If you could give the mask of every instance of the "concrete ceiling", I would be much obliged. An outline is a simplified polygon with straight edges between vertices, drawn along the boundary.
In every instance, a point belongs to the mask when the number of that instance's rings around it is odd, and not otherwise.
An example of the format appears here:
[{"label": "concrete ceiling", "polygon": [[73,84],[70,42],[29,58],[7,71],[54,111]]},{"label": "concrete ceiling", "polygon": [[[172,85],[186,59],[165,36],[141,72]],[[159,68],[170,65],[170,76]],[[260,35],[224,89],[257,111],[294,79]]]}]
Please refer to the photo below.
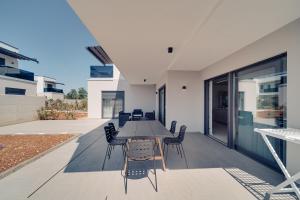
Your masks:
[{"label": "concrete ceiling", "polygon": [[[119,0],[68,0],[70,5],[98,42],[105,50],[128,81],[134,84],[141,84],[146,77],[148,84],[156,83],[166,70],[190,70],[199,71],[220,60],[300,17],[300,0],[294,0],[188,0],[184,1],[180,0],[131,0],[125,1]],[[169,46],[174,47],[174,52],[170,54],[166,53]]]}]

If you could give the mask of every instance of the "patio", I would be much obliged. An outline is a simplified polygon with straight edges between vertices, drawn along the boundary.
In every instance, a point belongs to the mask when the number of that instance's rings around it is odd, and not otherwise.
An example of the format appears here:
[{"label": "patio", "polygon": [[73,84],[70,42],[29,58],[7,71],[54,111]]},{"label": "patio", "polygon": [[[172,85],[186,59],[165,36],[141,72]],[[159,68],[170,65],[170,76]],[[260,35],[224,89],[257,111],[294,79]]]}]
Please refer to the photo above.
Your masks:
[{"label": "patio", "polygon": [[[198,133],[187,133],[183,144],[186,152],[189,165],[189,169],[186,169],[184,160],[177,156],[176,148],[170,148],[167,165],[167,171],[158,170],[158,193],[154,190],[149,179],[145,178],[133,180],[129,179],[128,184],[128,191],[127,196],[124,191],[124,180],[121,174],[120,170],[123,166],[123,161],[121,148],[116,148],[112,153],[111,159],[106,162],[105,171],[101,170],[102,164],[105,154],[107,144],[105,139],[103,127],[105,123],[41,158],[6,177],[0,181],[0,186],[1,198],[6,199],[23,199],[27,197],[32,199],[139,199],[144,196],[147,199],[263,199],[265,192],[275,185],[282,181],[282,176],[266,167],[243,155],[222,145],[211,139]],[[274,195],[271,199],[296,199],[292,195]],[[150,173],[149,178],[153,178]]]}]

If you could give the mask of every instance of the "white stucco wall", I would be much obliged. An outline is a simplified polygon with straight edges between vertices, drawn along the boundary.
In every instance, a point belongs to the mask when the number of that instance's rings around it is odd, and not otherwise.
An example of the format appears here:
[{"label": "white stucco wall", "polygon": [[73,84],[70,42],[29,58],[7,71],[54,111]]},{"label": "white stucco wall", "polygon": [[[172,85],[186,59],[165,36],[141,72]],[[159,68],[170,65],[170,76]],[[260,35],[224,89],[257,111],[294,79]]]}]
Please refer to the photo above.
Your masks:
[{"label": "white stucco wall", "polygon": [[155,108],[155,85],[130,85],[122,76],[119,72],[115,66],[114,69],[114,78],[93,78],[88,80],[88,118],[102,118],[102,91],[125,91],[125,112],[132,112],[134,108],[139,108],[146,112],[152,112]]},{"label": "white stucco wall", "polygon": [[0,95],[0,126],[19,123],[29,121],[37,120],[37,110],[45,104],[45,97],[30,96],[14,95]]},{"label": "white stucco wall", "polygon": [[0,53],[0,58],[4,58],[5,60],[5,64],[6,66],[10,66],[13,67],[18,68],[18,60],[15,58],[10,57]]},{"label": "white stucco wall", "polygon": [[[201,81],[217,76],[222,74],[257,62],[274,56],[282,53],[287,52],[287,67],[288,73],[287,96],[287,121],[289,127],[300,128],[300,108],[299,104],[300,98],[298,91],[299,91],[300,61],[300,19],[297,20],[274,32],[246,47],[238,51],[230,56],[211,66],[206,69],[201,71]],[[287,168],[293,173],[300,170],[300,157],[299,159],[300,146],[295,144],[287,143]],[[204,101],[201,101],[200,107],[201,109],[201,116],[204,116]],[[202,96],[204,95],[204,88],[202,87],[200,91]],[[204,130],[203,122],[200,127],[200,131]]]},{"label": "white stucco wall", "polygon": [[62,100],[64,99],[64,95],[63,93],[49,92],[45,92],[41,95],[41,93],[39,96],[44,96],[48,99],[52,99],[55,100],[59,99]]},{"label": "white stucco wall", "polygon": [[18,88],[22,89],[26,89],[26,91],[25,95],[28,96],[36,96],[37,92],[36,93],[36,88],[37,86],[35,81],[29,81],[15,78],[11,77],[3,76],[0,75],[0,95],[4,95],[5,93],[5,87]]}]

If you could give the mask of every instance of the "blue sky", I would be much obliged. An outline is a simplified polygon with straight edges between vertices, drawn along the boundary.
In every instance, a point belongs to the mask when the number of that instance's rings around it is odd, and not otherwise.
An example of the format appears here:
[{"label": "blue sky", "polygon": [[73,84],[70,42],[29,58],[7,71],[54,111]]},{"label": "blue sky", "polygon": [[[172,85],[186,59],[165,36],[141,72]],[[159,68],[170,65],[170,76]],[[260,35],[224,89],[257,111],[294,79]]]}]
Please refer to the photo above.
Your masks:
[{"label": "blue sky", "polygon": [[0,16],[1,22],[0,41],[11,44],[19,49],[21,54],[39,59],[39,64],[29,61],[21,61],[18,66],[22,69],[34,72],[35,74],[48,76],[56,78],[58,82],[63,82],[67,85],[61,87],[67,92],[72,88],[87,87],[87,80],[89,77],[89,66],[101,64],[84,48],[90,45],[97,45],[96,41],[73,11],[65,0],[0,0]]}]

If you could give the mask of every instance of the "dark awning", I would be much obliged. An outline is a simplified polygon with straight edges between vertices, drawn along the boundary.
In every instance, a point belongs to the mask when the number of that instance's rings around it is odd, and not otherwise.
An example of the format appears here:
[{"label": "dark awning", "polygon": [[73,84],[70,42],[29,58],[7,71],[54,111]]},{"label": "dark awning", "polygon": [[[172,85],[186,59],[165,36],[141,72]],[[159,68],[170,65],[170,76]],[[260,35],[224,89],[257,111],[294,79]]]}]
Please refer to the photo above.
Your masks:
[{"label": "dark awning", "polygon": [[90,46],[92,47],[87,47],[87,50],[95,56],[101,63],[105,65],[108,64],[113,64],[112,60],[110,58],[101,46]]},{"label": "dark awning", "polygon": [[13,51],[8,50],[4,48],[0,47],[0,53],[14,58],[22,60],[28,60],[33,61],[37,63],[39,63],[37,59],[28,57]]}]

